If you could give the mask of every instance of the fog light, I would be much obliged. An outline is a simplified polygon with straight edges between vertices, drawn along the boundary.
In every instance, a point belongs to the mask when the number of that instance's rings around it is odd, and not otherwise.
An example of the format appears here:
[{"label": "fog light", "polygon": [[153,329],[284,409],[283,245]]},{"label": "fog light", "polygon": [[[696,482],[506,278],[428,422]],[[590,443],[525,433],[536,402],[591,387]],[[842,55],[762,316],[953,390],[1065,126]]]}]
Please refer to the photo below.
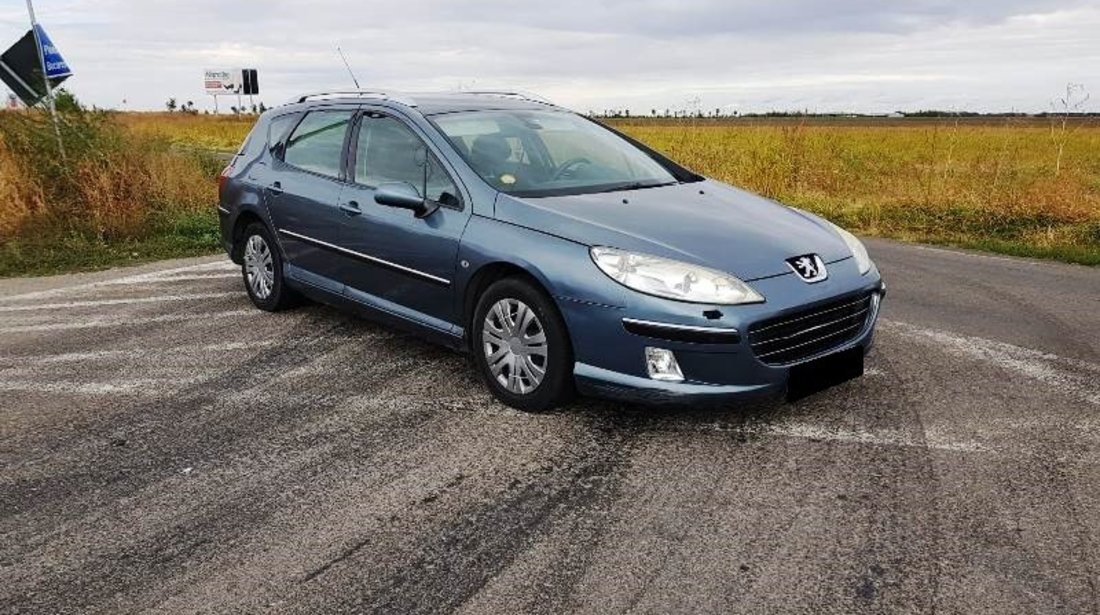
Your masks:
[{"label": "fog light", "polygon": [[684,380],[684,376],[672,351],[665,349],[646,347],[645,352],[647,370],[650,377],[655,380],[674,382],[680,382]]}]

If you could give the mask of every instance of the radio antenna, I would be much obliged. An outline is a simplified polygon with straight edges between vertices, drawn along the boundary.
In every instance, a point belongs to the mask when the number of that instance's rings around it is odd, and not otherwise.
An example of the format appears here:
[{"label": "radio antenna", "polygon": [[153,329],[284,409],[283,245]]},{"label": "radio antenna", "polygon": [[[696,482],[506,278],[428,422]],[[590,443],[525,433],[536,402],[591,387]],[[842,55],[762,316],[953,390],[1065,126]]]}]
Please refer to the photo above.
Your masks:
[{"label": "radio antenna", "polygon": [[355,85],[356,89],[361,89],[360,85],[341,48],[338,45],[337,50],[345,66]]}]

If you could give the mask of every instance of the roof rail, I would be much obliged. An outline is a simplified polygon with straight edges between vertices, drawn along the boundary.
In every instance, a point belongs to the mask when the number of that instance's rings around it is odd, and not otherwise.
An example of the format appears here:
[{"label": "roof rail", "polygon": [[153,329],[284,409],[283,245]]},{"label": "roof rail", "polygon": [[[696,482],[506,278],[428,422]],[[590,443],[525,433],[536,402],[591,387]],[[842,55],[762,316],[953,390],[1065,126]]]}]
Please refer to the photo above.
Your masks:
[{"label": "roof rail", "polygon": [[533,93],[521,90],[461,90],[456,93],[462,94],[475,95],[495,96],[507,98],[511,98],[548,105],[555,106],[553,102],[543,96]]},{"label": "roof rail", "polygon": [[377,90],[354,89],[352,90],[337,90],[309,93],[298,96],[291,100],[291,104],[296,103],[302,103],[311,100],[319,100],[337,98],[347,98],[351,97],[364,98],[371,98],[385,100],[389,100],[410,106],[416,106],[415,101],[410,97],[394,92],[388,92]]}]

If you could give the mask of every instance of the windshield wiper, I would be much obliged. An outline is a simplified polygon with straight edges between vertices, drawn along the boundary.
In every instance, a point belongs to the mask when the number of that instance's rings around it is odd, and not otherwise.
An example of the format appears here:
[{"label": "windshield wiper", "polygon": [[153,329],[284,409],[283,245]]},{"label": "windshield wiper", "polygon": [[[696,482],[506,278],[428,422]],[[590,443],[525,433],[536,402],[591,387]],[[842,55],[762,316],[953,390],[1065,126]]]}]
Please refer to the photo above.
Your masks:
[{"label": "windshield wiper", "polygon": [[651,183],[638,181],[624,184],[606,189],[595,191],[592,193],[606,193],[622,191],[629,191],[652,188],[663,187],[677,184],[678,182],[665,182]]}]

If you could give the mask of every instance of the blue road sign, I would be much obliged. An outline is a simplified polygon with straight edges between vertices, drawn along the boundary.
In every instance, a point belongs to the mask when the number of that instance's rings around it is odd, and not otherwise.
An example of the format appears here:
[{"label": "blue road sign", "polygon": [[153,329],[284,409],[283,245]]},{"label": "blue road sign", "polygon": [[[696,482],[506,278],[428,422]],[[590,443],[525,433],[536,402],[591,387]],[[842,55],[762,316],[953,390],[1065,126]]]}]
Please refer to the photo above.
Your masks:
[{"label": "blue road sign", "polygon": [[72,72],[70,68],[40,24],[34,26],[45,64],[46,74],[49,79],[53,80],[71,76]]}]

